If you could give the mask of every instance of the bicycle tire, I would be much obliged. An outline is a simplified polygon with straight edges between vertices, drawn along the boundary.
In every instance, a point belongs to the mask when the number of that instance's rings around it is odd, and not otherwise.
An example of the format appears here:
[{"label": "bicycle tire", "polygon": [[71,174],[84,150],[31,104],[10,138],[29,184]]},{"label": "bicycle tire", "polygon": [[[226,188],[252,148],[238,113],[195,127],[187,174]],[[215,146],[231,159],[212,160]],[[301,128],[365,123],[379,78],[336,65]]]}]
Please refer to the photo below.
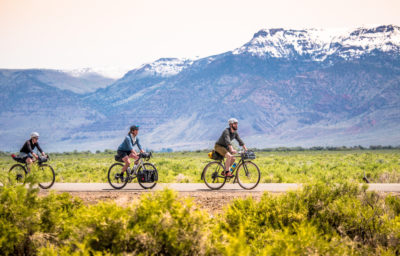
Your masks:
[{"label": "bicycle tire", "polygon": [[[149,163],[143,163],[143,165],[139,167],[140,168],[136,171],[138,172],[142,170],[142,168],[143,166],[145,170],[151,170],[155,171],[155,173],[158,181],[158,172],[156,168],[153,164]],[[145,189],[151,189],[155,187],[157,183],[157,181],[153,182],[154,183],[142,182],[139,178],[137,179],[140,186]]]},{"label": "bicycle tire", "polygon": [[222,176],[221,172],[224,171],[224,167],[221,163],[220,161],[215,161],[208,163],[204,168],[202,174],[202,178],[207,187],[208,187],[213,190],[217,190],[221,188],[225,185],[226,181],[226,176]]},{"label": "bicycle tire", "polygon": [[12,184],[16,184],[21,185],[25,183],[25,179],[27,172],[26,168],[21,164],[14,164],[9,170],[9,183]]},{"label": "bicycle tire", "polygon": [[[51,165],[46,164],[43,164],[39,165],[38,169],[43,171],[43,173],[46,172],[46,177],[48,177],[48,181],[46,182],[39,182],[39,187],[43,189],[49,189],[54,184],[55,180],[55,174],[54,170]],[[44,170],[47,169],[46,171]]]},{"label": "bicycle tire", "polygon": [[254,163],[250,161],[245,161],[239,165],[237,169],[237,175],[236,173],[237,180],[239,184],[243,189],[250,190],[256,187],[258,184],[260,180],[260,171],[257,165]]},{"label": "bicycle tire", "polygon": [[[112,187],[116,189],[121,189],[126,186],[127,182],[128,184],[128,179],[124,178],[124,176],[116,178],[118,177],[116,175],[121,173],[121,170],[123,166],[123,164],[119,163],[115,163],[111,165],[108,171],[108,181],[111,186]],[[120,180],[121,180],[121,182],[117,182]],[[125,174],[127,173],[125,172],[124,172]]]}]

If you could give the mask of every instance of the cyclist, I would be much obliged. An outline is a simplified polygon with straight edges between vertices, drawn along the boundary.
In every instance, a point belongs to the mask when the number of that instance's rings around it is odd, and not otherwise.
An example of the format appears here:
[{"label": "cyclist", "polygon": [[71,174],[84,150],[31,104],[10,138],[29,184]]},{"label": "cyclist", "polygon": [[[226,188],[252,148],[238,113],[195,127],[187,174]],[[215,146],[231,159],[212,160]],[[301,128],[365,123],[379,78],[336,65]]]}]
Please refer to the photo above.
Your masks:
[{"label": "cyclist", "polygon": [[238,126],[238,120],[234,118],[230,118],[228,122],[229,127],[224,130],[215,145],[214,150],[222,156],[226,158],[225,165],[225,169],[226,170],[221,173],[226,176],[231,177],[233,176],[229,169],[235,161],[235,157],[234,156],[237,152],[232,146],[231,142],[234,138],[238,141],[240,146],[242,146],[245,151],[247,151],[247,149],[244,143],[237,132]]},{"label": "cyclist", "polygon": [[131,163],[129,158],[131,158],[135,159],[134,171],[137,167],[139,157],[138,153],[133,149],[136,144],[142,154],[145,151],[143,151],[139,142],[139,138],[137,137],[139,130],[139,126],[134,125],[130,127],[130,130],[124,141],[122,143],[118,148],[117,153],[118,157],[122,159],[122,160],[125,164],[122,169],[121,176],[127,170]]},{"label": "cyclist", "polygon": [[30,171],[30,165],[35,161],[39,159],[39,156],[33,151],[36,147],[43,157],[47,157],[39,145],[38,140],[40,135],[36,132],[32,132],[31,135],[31,139],[26,141],[22,147],[19,154],[19,158],[23,159],[28,165],[28,171]]}]

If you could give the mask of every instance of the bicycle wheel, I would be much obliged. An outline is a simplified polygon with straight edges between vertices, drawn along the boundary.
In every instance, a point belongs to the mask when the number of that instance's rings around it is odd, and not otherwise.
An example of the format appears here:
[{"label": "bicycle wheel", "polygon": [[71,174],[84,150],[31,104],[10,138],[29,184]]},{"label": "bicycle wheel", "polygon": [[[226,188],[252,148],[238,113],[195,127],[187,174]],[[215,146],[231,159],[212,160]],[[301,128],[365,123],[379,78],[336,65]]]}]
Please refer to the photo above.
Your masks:
[{"label": "bicycle wheel", "polygon": [[137,173],[145,171],[152,171],[154,174],[154,182],[143,182],[138,178],[138,182],[141,187],[145,189],[152,189],[157,183],[158,177],[158,173],[156,168],[153,164],[149,163],[143,163],[143,165],[138,168]]},{"label": "bicycle wheel", "polygon": [[126,179],[127,175],[126,171],[122,173],[123,164],[119,163],[114,163],[114,164],[110,166],[108,173],[108,180],[111,186],[116,189],[121,189],[127,185],[128,179]]},{"label": "bicycle wheel", "polygon": [[40,182],[38,183],[39,187],[43,189],[47,189],[51,187],[54,183],[55,179],[55,174],[54,170],[50,165],[46,164],[42,164],[38,166],[38,169],[36,173]]},{"label": "bicycle wheel", "polygon": [[249,190],[255,188],[258,184],[260,180],[260,173],[259,169],[257,165],[250,161],[246,161],[239,165],[239,166],[237,170],[237,179],[240,186],[245,189]]},{"label": "bicycle wheel", "polygon": [[9,180],[10,184],[15,184],[20,185],[25,183],[25,177],[27,173],[27,172],[24,166],[20,164],[16,164],[12,166],[9,171]]},{"label": "bicycle wheel", "polygon": [[224,186],[224,185],[226,181],[226,177],[220,173],[224,170],[224,166],[219,161],[215,161],[207,164],[203,170],[202,174],[202,178],[207,186],[208,187],[213,190],[217,190]]}]

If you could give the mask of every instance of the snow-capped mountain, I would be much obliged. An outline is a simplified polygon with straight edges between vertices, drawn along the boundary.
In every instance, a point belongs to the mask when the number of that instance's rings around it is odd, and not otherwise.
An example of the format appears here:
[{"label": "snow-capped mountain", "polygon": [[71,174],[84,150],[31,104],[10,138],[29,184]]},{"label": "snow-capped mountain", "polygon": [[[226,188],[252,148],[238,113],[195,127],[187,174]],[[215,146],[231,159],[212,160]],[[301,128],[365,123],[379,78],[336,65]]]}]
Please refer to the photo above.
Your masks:
[{"label": "snow-capped mountain", "polygon": [[374,28],[359,28],[355,30],[343,29],[321,30],[323,29],[295,30],[273,29],[264,29],[255,34],[252,40],[243,46],[233,51],[234,54],[241,54],[248,53],[254,56],[262,57],[285,58],[290,58],[307,57],[314,61],[323,61],[329,57],[334,55],[339,56],[345,59],[352,58],[358,58],[363,55],[368,54],[375,50],[386,52],[392,51],[398,53],[400,49],[400,27],[391,25],[389,26],[381,26]]},{"label": "snow-capped mountain", "polygon": [[40,69],[17,69],[13,70],[9,69],[0,69],[0,72],[4,80],[2,86],[12,85],[17,81],[15,80],[19,78],[27,80],[35,81],[63,90],[70,91],[75,93],[80,94],[90,93],[95,91],[100,88],[103,88],[115,81],[115,79],[108,78],[94,72],[90,72],[80,73],[80,75],[75,74],[71,74],[70,72],[60,70]]},{"label": "snow-capped mountain", "polygon": [[[116,148],[131,124],[141,125],[140,138],[146,148],[158,149],[162,148],[189,149],[210,148],[226,126],[226,121],[231,117],[239,118],[239,131],[249,147],[299,146],[374,145],[400,145],[400,27],[390,25],[370,28],[360,28],[352,30],[328,30],[306,29],[302,30],[264,29],[257,32],[251,40],[241,47],[221,54],[196,60],[160,59],[127,72],[123,77],[94,92],[79,94],[64,90],[44,80],[23,72],[12,75],[5,71],[0,72],[1,99],[0,120],[0,150],[14,150],[17,138],[21,139],[33,127],[40,132],[57,136],[48,137],[48,149],[54,151]],[[38,110],[27,107],[21,108],[25,104],[36,101],[38,97],[45,104]],[[37,117],[40,121],[40,126],[33,126]],[[25,127],[24,133],[19,127]]]}]

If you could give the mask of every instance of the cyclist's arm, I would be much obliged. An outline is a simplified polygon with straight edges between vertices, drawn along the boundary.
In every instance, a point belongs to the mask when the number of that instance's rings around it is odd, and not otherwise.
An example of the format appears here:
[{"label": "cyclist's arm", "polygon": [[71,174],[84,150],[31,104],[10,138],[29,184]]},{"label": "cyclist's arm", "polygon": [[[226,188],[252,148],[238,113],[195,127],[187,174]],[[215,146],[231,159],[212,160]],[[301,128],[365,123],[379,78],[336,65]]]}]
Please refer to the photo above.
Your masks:
[{"label": "cyclist's arm", "polygon": [[127,146],[130,150],[130,152],[136,154],[136,150],[135,152],[134,147],[132,139],[130,133],[125,139],[125,140],[124,144],[125,142]]},{"label": "cyclist's arm", "polygon": [[45,157],[45,154],[41,148],[38,142],[37,141],[36,146],[43,157],[44,155]]},{"label": "cyclist's arm", "polygon": [[238,133],[235,134],[235,139],[238,141],[239,145],[240,146],[245,147],[245,143],[243,141],[240,137]]},{"label": "cyclist's arm", "polygon": [[136,142],[137,146],[139,149],[142,154],[144,151],[141,146],[139,142],[139,138],[136,138]]},{"label": "cyclist's arm", "polygon": [[238,152],[231,146],[233,145],[228,145],[228,147],[229,151],[233,154],[236,154]]},{"label": "cyclist's arm", "polygon": [[33,150],[30,142],[29,141],[26,143],[26,147],[31,154],[32,154],[37,160],[38,156]]},{"label": "cyclist's arm", "polygon": [[36,146],[41,154],[42,152],[43,154],[43,151],[40,146],[38,142],[37,141]]}]

